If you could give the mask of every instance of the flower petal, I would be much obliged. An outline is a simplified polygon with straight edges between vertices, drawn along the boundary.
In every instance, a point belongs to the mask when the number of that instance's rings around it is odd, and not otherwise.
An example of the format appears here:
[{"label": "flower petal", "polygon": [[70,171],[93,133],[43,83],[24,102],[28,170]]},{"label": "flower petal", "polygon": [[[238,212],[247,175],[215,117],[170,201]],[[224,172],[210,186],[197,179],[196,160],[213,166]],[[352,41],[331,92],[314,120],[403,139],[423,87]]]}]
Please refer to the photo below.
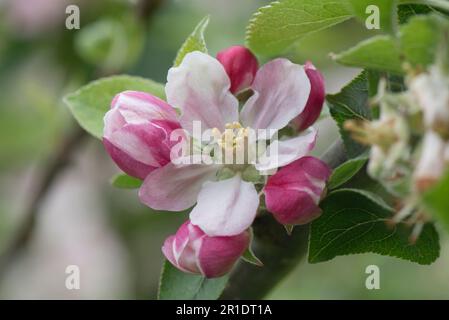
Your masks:
[{"label": "flower petal", "polygon": [[248,100],[244,106],[240,115],[240,119],[244,125],[256,129],[280,129],[284,127],[295,117],[301,113],[304,109],[310,93],[311,85],[303,67],[292,63],[286,59],[279,58],[271,61],[261,67],[257,73],[251,88],[253,89],[254,93]]},{"label": "flower petal", "polygon": [[240,234],[251,225],[255,217],[259,203],[259,198],[256,190],[253,184],[242,180],[239,174],[232,178],[216,182],[210,182],[205,184],[198,195],[198,202],[190,214],[190,218],[192,223],[198,226],[209,236],[230,236]]},{"label": "flower petal", "polygon": [[216,180],[216,173],[219,168],[217,165],[191,164],[192,165],[175,166],[172,162],[165,166],[149,174],[144,181],[142,186],[139,191],[139,197],[141,202],[156,210],[182,211],[189,208],[195,204],[199,193],[204,182]]},{"label": "flower petal", "polygon": [[193,132],[193,121],[201,121],[201,127],[203,131],[207,129],[217,128],[223,131],[226,123],[233,122],[238,120],[238,101],[230,91],[230,81],[222,65],[217,60],[210,56],[200,52],[196,51],[187,54],[179,67],[174,67],[169,70],[167,79],[166,90],[167,99],[168,103],[181,109],[182,113],[180,121],[184,129]]},{"label": "flower petal", "polygon": [[325,92],[324,79],[322,75],[309,60],[304,66],[305,71],[310,81],[311,85],[311,91],[306,105],[303,111],[296,118],[291,121],[296,130],[300,132],[311,126],[319,117],[324,104],[325,96]]},{"label": "flower petal", "polygon": [[265,153],[260,157],[255,165],[256,169],[260,171],[265,171],[275,169],[286,165],[306,155],[314,148],[317,136],[317,132],[312,126],[302,134],[296,137],[285,140],[276,140],[269,145]]},{"label": "flower petal", "polygon": [[326,183],[331,173],[330,168],[318,158],[310,157],[304,157],[280,169],[275,175],[269,178],[264,188],[265,200],[267,208],[280,223],[291,225],[308,223],[320,214],[320,210],[318,206],[321,196],[325,188]]}]

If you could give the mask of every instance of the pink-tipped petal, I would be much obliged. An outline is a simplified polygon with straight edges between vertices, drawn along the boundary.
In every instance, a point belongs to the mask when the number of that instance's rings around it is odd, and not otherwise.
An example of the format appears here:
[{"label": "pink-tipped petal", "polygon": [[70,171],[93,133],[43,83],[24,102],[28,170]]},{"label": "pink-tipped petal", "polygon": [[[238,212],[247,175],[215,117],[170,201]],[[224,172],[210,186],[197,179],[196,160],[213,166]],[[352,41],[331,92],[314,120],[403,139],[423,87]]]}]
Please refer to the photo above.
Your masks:
[{"label": "pink-tipped petal", "polygon": [[202,130],[217,128],[222,131],[225,127],[226,123],[233,122],[238,120],[238,101],[229,90],[230,88],[230,81],[222,65],[214,58],[201,52],[195,51],[186,55],[180,66],[171,68],[168,73],[166,88],[167,101],[172,105],[181,109],[182,114],[180,120],[182,127],[192,133],[193,131],[193,121],[200,121]]},{"label": "pink-tipped petal", "polygon": [[258,69],[258,62],[256,57],[252,54],[250,50],[242,46],[233,46],[221,51],[217,55],[217,59],[223,66],[231,81],[231,86],[230,91],[234,94],[250,87]]},{"label": "pink-tipped petal", "polygon": [[260,68],[257,73],[251,88],[253,89],[254,93],[248,100],[244,106],[240,115],[241,120],[244,125],[256,129],[280,129],[286,126],[290,121],[301,113],[304,109],[310,93],[310,82],[303,67],[292,63],[286,59],[278,58],[267,63]]},{"label": "pink-tipped petal", "polygon": [[200,227],[208,236],[233,236],[241,233],[251,225],[256,215],[259,202],[259,197],[253,184],[242,180],[240,176],[237,175],[232,178],[215,182],[210,182],[205,184],[198,195],[198,202],[191,212],[190,217],[192,223]]},{"label": "pink-tipped petal", "polygon": [[287,165],[292,162],[305,156],[314,148],[317,136],[317,132],[313,127],[309,128],[299,136],[285,140],[276,140],[269,145],[265,153],[260,156],[255,166],[258,171],[266,171]]},{"label": "pink-tipped petal", "polygon": [[304,109],[301,114],[292,120],[293,125],[297,131],[302,131],[306,129],[312,125],[319,117],[321,113],[323,106],[325,98],[325,92],[324,79],[322,75],[315,67],[312,63],[308,61],[304,66],[305,71],[310,81],[311,85],[311,89],[309,97],[306,105]]},{"label": "pink-tipped petal", "polygon": [[288,165],[269,178],[264,189],[265,199],[267,210],[272,213],[278,222],[285,225],[292,225],[308,223],[320,215],[320,210],[318,206],[321,196],[325,189],[326,181],[329,179],[331,172],[330,168],[323,162],[317,158],[306,156]]},{"label": "pink-tipped petal", "polygon": [[182,211],[191,207],[196,203],[198,194],[204,182],[208,181],[212,181],[216,179],[216,173],[220,166],[214,165],[195,164],[175,166],[172,162],[163,167],[154,171],[149,174],[144,181],[139,191],[139,197],[141,202],[156,210]]},{"label": "pink-tipped petal", "polygon": [[103,141],[106,150],[114,161],[123,171],[132,176],[143,179],[152,171],[167,164],[170,160],[170,149],[177,141],[171,141],[170,136],[173,131],[180,129],[180,125],[176,118],[176,113],[173,108],[163,101],[158,98],[142,92],[126,91],[117,95],[112,102],[111,108],[106,114],[104,118],[105,123]]},{"label": "pink-tipped petal", "polygon": [[228,272],[243,253],[245,252],[249,245],[250,241],[249,233],[246,231],[238,235],[230,237],[204,237],[201,248],[198,255],[199,261],[199,265],[205,277],[210,278],[222,276]]}]

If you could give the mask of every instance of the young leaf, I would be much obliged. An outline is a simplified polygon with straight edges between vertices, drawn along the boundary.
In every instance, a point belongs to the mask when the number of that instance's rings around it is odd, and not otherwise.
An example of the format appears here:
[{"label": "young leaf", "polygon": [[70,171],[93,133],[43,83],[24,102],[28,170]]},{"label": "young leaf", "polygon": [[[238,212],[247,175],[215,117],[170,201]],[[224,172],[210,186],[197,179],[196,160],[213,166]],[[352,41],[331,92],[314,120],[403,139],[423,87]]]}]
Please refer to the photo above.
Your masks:
[{"label": "young leaf", "polygon": [[209,22],[209,16],[206,16],[201,20],[195,28],[193,32],[190,34],[181,47],[178,52],[174,62],[174,66],[179,66],[184,58],[189,52],[198,51],[205,53],[207,53],[207,49],[206,44],[204,37],[204,32]]},{"label": "young leaf", "polygon": [[397,4],[397,0],[379,0],[375,1],[369,0],[349,0],[350,3],[355,15],[364,23],[370,14],[366,12],[368,7],[371,5],[375,5],[379,10],[379,21],[381,29],[394,34],[397,22],[397,10],[396,6]]},{"label": "young leaf", "polygon": [[367,161],[369,157],[364,156],[355,158],[349,160],[342,164],[334,170],[329,180],[328,185],[328,189],[334,189],[340,186],[350,180],[364,165]]},{"label": "young leaf", "polygon": [[342,89],[338,94],[327,95],[326,99],[332,116],[338,125],[349,157],[352,158],[358,156],[366,150],[366,147],[357,143],[350,137],[349,133],[344,130],[343,125],[345,121],[350,119],[367,120],[371,119],[371,111],[368,105],[368,86],[366,76],[367,75],[363,72]]},{"label": "young leaf", "polygon": [[384,35],[380,36],[375,36],[361,42],[354,47],[335,56],[334,59],[338,62],[345,65],[365,68],[384,71],[387,71],[399,74],[403,72],[401,65],[400,52],[399,47],[395,42],[392,37]]},{"label": "young leaf", "polygon": [[64,102],[68,105],[73,115],[83,129],[95,137],[101,139],[103,134],[103,129],[104,125],[103,120],[105,113],[109,110],[112,100],[116,94],[126,90],[134,90],[147,92],[164,99],[165,97],[164,86],[151,80],[132,76],[123,75],[104,78],[94,81],[81,88],[77,91],[68,95],[64,98]]},{"label": "young leaf", "polygon": [[411,228],[404,222],[389,227],[386,223],[392,216],[393,210],[375,196],[368,193],[353,189],[341,189],[331,193],[322,201],[321,206],[323,213],[321,217],[312,223],[309,251],[309,263],[316,263],[330,260],[337,256],[371,252],[400,258],[421,264],[430,264],[438,258],[440,249],[438,235],[432,223],[426,223],[415,245],[409,242]]},{"label": "young leaf", "polygon": [[189,274],[183,272],[177,269],[169,262],[165,261],[163,265],[161,277],[159,286],[158,299],[163,300],[213,300],[219,298],[227,283],[229,276],[229,274],[219,278],[208,279],[202,276]]},{"label": "young leaf", "polygon": [[423,195],[423,203],[426,209],[445,227],[448,232],[449,230],[449,173],[447,173],[441,180],[437,185],[432,188]]},{"label": "young leaf", "polygon": [[314,0],[284,0],[282,1],[275,1],[268,5],[259,9],[253,16],[247,28],[247,45],[256,53],[266,55],[275,55],[281,53],[291,45],[305,36],[312,33],[332,26],[353,17],[346,0],[322,0],[318,1]]},{"label": "young leaf", "polygon": [[116,174],[111,180],[111,184],[115,187],[125,189],[136,189],[141,187],[143,181],[137,178],[132,177],[125,174]]}]

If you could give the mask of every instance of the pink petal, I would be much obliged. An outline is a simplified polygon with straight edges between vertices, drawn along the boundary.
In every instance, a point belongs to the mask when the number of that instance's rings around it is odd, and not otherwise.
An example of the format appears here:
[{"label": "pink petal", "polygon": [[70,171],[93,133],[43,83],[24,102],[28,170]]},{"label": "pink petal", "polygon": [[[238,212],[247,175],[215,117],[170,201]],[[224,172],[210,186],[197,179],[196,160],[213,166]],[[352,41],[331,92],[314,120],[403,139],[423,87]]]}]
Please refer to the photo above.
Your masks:
[{"label": "pink petal", "polygon": [[286,165],[306,155],[314,148],[318,131],[311,127],[299,136],[285,140],[276,140],[269,145],[265,153],[260,156],[255,166],[258,171],[265,171],[275,169]]},{"label": "pink petal", "polygon": [[215,59],[206,54],[197,51],[187,54],[179,67],[171,68],[168,73],[166,88],[167,101],[172,105],[180,108],[182,112],[180,119],[183,128],[193,133],[193,121],[200,121],[202,130],[217,128],[222,131],[225,127],[226,123],[233,122],[238,120],[238,101],[229,90],[230,88],[230,81],[222,65]]},{"label": "pink petal", "polygon": [[293,125],[298,131],[303,131],[313,124],[319,117],[324,103],[325,97],[325,92],[324,79],[321,73],[316,69],[312,63],[308,61],[304,67],[311,84],[311,90],[305,109],[301,113],[301,114],[291,121]]},{"label": "pink petal", "polygon": [[256,57],[246,48],[242,46],[233,46],[221,51],[217,55],[217,59],[224,67],[231,81],[231,87],[230,91],[235,94],[250,87],[258,69],[258,63]]},{"label": "pink petal", "polygon": [[141,162],[137,161],[125,152],[116,147],[110,142],[105,138],[103,138],[103,143],[108,153],[112,159],[122,171],[126,172],[128,175],[142,179],[144,179],[151,172],[157,168],[157,167],[145,164]]},{"label": "pink petal", "polygon": [[303,67],[292,63],[286,59],[279,58],[269,62],[261,67],[257,73],[252,86],[254,93],[248,100],[244,106],[240,115],[242,121],[244,125],[256,129],[280,129],[286,126],[293,118],[297,116],[304,110],[310,91],[310,82]]},{"label": "pink petal", "polygon": [[274,175],[269,178],[264,188],[265,200],[267,208],[280,223],[291,225],[308,223],[320,214],[320,210],[318,206],[321,196],[325,188],[326,182],[330,176],[331,172],[330,168],[322,161],[313,157],[303,157],[281,169]]},{"label": "pink petal", "polygon": [[220,166],[213,165],[195,164],[190,165],[176,166],[171,162],[165,166],[149,174],[144,181],[139,191],[139,197],[141,202],[156,210],[182,211],[191,207],[196,203],[198,194],[204,182],[208,181],[212,181],[216,179],[216,173]]},{"label": "pink petal", "polygon": [[199,264],[203,274],[208,278],[217,277],[222,276],[231,270],[232,267],[249,246],[250,238],[248,232],[244,232],[238,235],[230,237],[204,237],[201,248],[198,256]]},{"label": "pink petal", "polygon": [[191,212],[190,217],[192,223],[200,227],[208,236],[233,236],[241,233],[251,225],[256,215],[259,202],[259,197],[253,184],[242,180],[240,176],[237,175],[232,178],[215,182],[210,182],[205,184],[198,195],[198,202]]}]

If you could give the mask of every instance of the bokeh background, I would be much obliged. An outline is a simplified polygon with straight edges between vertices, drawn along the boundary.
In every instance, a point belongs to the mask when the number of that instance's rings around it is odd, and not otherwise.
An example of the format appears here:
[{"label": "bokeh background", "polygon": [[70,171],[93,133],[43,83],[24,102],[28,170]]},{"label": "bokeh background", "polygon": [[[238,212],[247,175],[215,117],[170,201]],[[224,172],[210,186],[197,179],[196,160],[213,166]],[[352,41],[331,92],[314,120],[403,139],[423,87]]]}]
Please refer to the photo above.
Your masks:
[{"label": "bokeh background", "polygon": [[[269,1],[243,0],[168,0],[144,1],[112,0],[0,0],[0,257],[0,299],[39,299],[59,298],[112,299],[151,299],[156,297],[158,279],[163,258],[160,249],[165,237],[174,232],[186,217],[180,213],[157,214],[139,203],[136,190],[117,190],[109,184],[110,179],[118,170],[106,155],[100,142],[90,137],[77,144],[67,156],[68,163],[53,180],[37,209],[37,214],[26,246],[19,250],[9,250],[28,219],[31,204],[48,169],[66,139],[77,130],[77,125],[62,102],[64,95],[101,76],[118,73],[137,75],[163,82],[179,47],[200,19],[209,13],[211,20],[205,36],[211,55],[228,46],[244,43],[246,25],[254,11]],[[449,242],[441,231],[442,241],[441,257],[432,266],[421,266],[396,259],[372,254],[339,257],[329,262],[312,265],[304,261],[268,295],[270,299],[449,299]],[[373,34],[355,21],[349,21],[331,29],[309,36],[285,54],[297,64],[310,59],[325,74],[327,93],[336,92],[360,71],[339,66],[329,58],[329,53],[344,49]],[[322,153],[339,134],[331,119],[323,119],[318,124],[320,135],[316,155]],[[76,3],[81,9],[81,30],[65,29],[65,7]],[[79,265],[81,272],[81,290],[67,290],[65,286],[65,268],[69,265]],[[380,267],[381,289],[369,291],[365,287],[365,268],[372,263]]]}]

